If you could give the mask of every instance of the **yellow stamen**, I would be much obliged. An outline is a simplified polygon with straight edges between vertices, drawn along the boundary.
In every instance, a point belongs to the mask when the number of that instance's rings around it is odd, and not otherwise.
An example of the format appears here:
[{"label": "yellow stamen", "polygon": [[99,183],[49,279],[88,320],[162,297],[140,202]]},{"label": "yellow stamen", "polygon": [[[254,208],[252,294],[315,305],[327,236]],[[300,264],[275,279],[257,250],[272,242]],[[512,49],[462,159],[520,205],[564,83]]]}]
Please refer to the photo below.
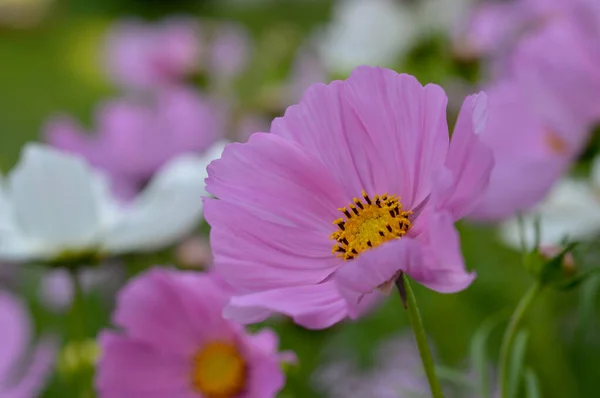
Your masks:
[{"label": "yellow stamen", "polygon": [[404,236],[412,225],[408,217],[413,212],[409,211],[403,211],[399,196],[386,194],[370,197],[362,190],[362,198],[353,198],[353,203],[347,207],[338,209],[344,214],[343,218],[336,219],[333,223],[338,226],[338,230],[330,235],[330,239],[335,240],[332,253],[345,260],[351,260],[364,251],[376,247],[385,242]]},{"label": "yellow stamen", "polygon": [[192,376],[192,380],[194,388],[208,398],[233,398],[242,392],[245,387],[247,375],[246,363],[234,344],[220,341],[217,341],[206,344],[194,357],[194,366]]}]

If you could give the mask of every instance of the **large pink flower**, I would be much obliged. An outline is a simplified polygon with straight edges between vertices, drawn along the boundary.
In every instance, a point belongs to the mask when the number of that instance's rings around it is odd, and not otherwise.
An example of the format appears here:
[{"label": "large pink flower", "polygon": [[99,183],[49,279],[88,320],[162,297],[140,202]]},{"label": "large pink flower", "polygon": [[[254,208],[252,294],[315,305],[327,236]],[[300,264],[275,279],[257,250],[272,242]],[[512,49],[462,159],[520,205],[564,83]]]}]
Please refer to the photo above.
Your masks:
[{"label": "large pink flower", "polygon": [[45,133],[50,144],[66,151],[82,155],[94,166],[108,173],[117,193],[124,198],[132,198],[156,172],[170,160],[184,153],[200,153],[206,151],[222,134],[221,118],[214,105],[194,91],[182,87],[159,90],[153,99],[146,102],[127,98],[106,103],[101,106],[96,115],[96,134],[90,136],[84,132],[72,118],[64,116],[51,119],[47,125]]},{"label": "large pink flower", "polygon": [[[0,291],[0,396],[4,398],[30,398],[39,395],[43,388],[47,379],[53,368],[57,345],[55,341],[46,337],[38,344],[32,353],[28,352],[32,329],[29,317],[22,303],[12,295],[4,291]],[[27,362],[24,367],[24,358]]]},{"label": "large pink flower", "polygon": [[115,25],[108,35],[106,53],[106,61],[108,72],[114,82],[127,88],[140,89],[152,89],[179,82],[187,75],[195,72],[199,65],[200,59],[201,41],[198,24],[194,20],[185,18],[172,18],[155,25],[148,24],[137,20],[123,21]]},{"label": "large pink flower", "polygon": [[265,329],[254,335],[249,334],[239,325],[223,318],[221,312],[229,296],[228,287],[214,275],[155,268],[143,274],[128,284],[119,295],[116,311],[113,316],[114,323],[121,328],[123,332],[103,331],[99,338],[103,354],[98,365],[96,384],[100,398],[133,398],[138,397],[159,398],[273,398],[284,385],[284,375],[280,366],[280,361],[294,355],[277,353],[278,338],[275,332]]},{"label": "large pink flower", "polygon": [[246,144],[231,144],[225,150],[222,158],[208,166],[207,190],[218,199],[206,199],[205,217],[212,227],[211,236],[216,268],[238,291],[226,311],[226,315],[247,322],[262,320],[273,310],[292,316],[296,322],[311,328],[327,327],[348,315],[358,316],[362,298],[388,287],[402,271],[421,283],[439,292],[455,292],[467,287],[475,276],[465,271],[454,221],[467,214],[486,187],[494,158],[477,137],[485,122],[485,94],[467,97],[450,143],[446,118],[447,97],[438,85],[421,86],[415,78],[382,68],[358,67],[347,80],[315,85],[309,88],[298,105],[288,108],[285,116],[273,122],[270,134],[255,133]]}]

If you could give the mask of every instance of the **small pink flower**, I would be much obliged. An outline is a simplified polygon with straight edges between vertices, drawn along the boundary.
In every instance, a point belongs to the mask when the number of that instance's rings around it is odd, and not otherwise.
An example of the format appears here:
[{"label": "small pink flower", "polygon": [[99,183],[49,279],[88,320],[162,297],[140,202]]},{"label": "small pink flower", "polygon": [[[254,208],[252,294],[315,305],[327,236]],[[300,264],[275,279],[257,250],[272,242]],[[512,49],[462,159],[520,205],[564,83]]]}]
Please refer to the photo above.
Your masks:
[{"label": "small pink flower", "polygon": [[273,310],[293,317],[296,322],[310,328],[328,327],[349,315],[358,317],[366,298],[376,296],[379,287],[387,286],[403,271],[418,282],[440,292],[455,292],[466,288],[475,276],[465,270],[454,222],[468,213],[486,187],[494,158],[477,136],[485,124],[486,94],[467,97],[450,142],[446,118],[446,95],[441,87],[434,85],[421,86],[414,77],[379,68],[358,67],[347,80],[315,85],[308,89],[299,104],[288,108],[284,117],[274,120],[270,134],[255,133],[246,144],[229,144],[220,160],[212,162],[208,169],[207,190],[219,199],[205,199],[205,217],[212,227],[211,238],[216,269],[238,292],[226,309],[226,316],[245,322],[261,321]]},{"label": "small pink flower", "polygon": [[[40,394],[53,367],[57,346],[52,339],[44,338],[40,341],[30,357],[28,345],[30,341],[32,330],[29,317],[22,303],[10,294],[0,290],[0,396],[4,398],[31,398]],[[27,358],[27,365],[23,367],[25,358]]]},{"label": "small pink flower", "polygon": [[214,33],[210,45],[210,50],[208,66],[210,76],[217,79],[229,80],[234,78],[246,68],[250,60],[252,45],[251,35],[242,26],[229,23],[219,24]]},{"label": "small pink flower", "polygon": [[82,155],[94,166],[107,172],[110,176],[116,192],[126,199],[133,197],[156,172],[170,160],[185,153],[203,153],[222,135],[221,117],[213,105],[206,99],[194,91],[183,87],[160,90],[154,99],[144,102],[140,100],[128,99],[115,100],[101,105],[96,114],[96,134],[92,135],[86,134],[71,117],[59,117],[49,120],[45,133],[50,144],[63,150]]},{"label": "small pink flower", "polygon": [[98,365],[96,384],[100,398],[117,398],[150,396],[176,398],[274,398],[285,382],[280,363],[294,355],[277,353],[277,336],[273,331],[265,329],[254,335],[249,334],[239,325],[222,318],[221,312],[229,296],[229,289],[214,275],[155,268],[143,274],[128,284],[118,296],[117,308],[113,316],[113,321],[122,331],[103,331],[99,338],[103,354]]},{"label": "small pink flower", "polygon": [[149,24],[136,20],[123,21],[115,25],[108,36],[106,50],[106,61],[108,72],[115,83],[126,88],[137,89],[152,89],[179,82],[188,75],[196,71],[199,66],[201,46],[201,39],[199,33],[199,27],[194,20],[183,18],[173,18],[154,25]]}]

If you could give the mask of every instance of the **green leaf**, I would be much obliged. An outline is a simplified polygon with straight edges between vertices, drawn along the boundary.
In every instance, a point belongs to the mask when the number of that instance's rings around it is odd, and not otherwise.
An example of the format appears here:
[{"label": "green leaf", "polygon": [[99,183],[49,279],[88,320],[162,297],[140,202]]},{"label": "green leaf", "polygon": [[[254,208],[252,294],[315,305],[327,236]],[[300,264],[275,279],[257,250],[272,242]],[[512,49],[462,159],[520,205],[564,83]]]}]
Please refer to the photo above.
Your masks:
[{"label": "green leaf", "polygon": [[444,366],[440,365],[435,366],[436,373],[439,379],[447,381],[455,385],[471,390],[475,390],[476,386],[472,379],[467,376],[461,371]]},{"label": "green leaf", "polygon": [[539,381],[535,373],[531,368],[527,368],[524,375],[525,379],[526,395],[527,398],[541,398],[541,394]]},{"label": "green leaf", "polygon": [[595,274],[600,273],[600,267],[596,267],[585,271],[580,273],[574,277],[564,282],[557,285],[558,290],[569,290],[574,288],[578,286],[589,278],[593,277]]},{"label": "green leaf", "polygon": [[520,331],[517,335],[515,339],[511,355],[508,379],[508,398],[516,398],[521,384],[523,374],[524,362],[528,339],[528,334],[524,331]]},{"label": "green leaf", "polygon": [[587,330],[588,330],[589,324],[595,313],[595,299],[599,289],[600,289],[600,276],[594,276],[587,280],[580,290],[580,301],[578,311],[578,320],[575,335],[575,342],[583,346]]},{"label": "green leaf", "polygon": [[501,320],[505,317],[505,313],[501,313],[489,318],[485,321],[482,324],[475,333],[471,341],[470,350],[471,363],[477,374],[476,386],[482,398],[490,398],[491,391],[490,384],[490,376],[488,366],[488,358],[487,345],[489,337],[493,330],[497,327]]}]

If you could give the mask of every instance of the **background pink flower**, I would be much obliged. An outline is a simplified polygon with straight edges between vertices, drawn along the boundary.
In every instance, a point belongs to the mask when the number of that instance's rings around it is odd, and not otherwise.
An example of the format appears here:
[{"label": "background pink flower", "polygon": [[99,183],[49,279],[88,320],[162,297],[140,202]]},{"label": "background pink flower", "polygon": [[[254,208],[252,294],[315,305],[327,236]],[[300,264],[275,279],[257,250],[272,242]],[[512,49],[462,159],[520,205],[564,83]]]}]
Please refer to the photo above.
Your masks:
[{"label": "background pink flower", "polygon": [[114,26],[107,39],[106,50],[106,65],[109,75],[115,83],[126,88],[135,89],[152,89],[179,82],[185,77],[195,72],[199,66],[202,46],[198,24],[193,19],[181,18],[171,18],[154,25],[137,20],[122,21]]},{"label": "background pink flower", "polygon": [[64,116],[52,119],[48,122],[45,133],[50,144],[66,151],[82,155],[94,166],[108,173],[116,191],[122,197],[128,199],[134,196],[162,166],[172,159],[184,153],[200,153],[208,149],[223,133],[220,113],[211,102],[192,90],[182,87],[160,90],[155,98],[146,100],[124,99],[106,103],[99,108],[96,114],[96,132],[92,136],[85,133],[72,118]]},{"label": "background pink flower", "polygon": [[212,163],[208,168],[207,190],[219,199],[205,199],[205,217],[210,224],[215,267],[238,291],[226,311],[226,315],[248,323],[263,319],[273,310],[293,317],[296,322],[310,328],[328,327],[347,316],[359,316],[362,299],[377,294],[378,288],[394,281],[400,272],[405,272],[420,283],[440,292],[453,292],[466,288],[475,276],[465,270],[454,222],[468,213],[486,186],[493,163],[491,152],[476,138],[485,125],[486,95],[469,97],[465,102],[450,143],[445,113],[447,99],[442,89],[435,85],[422,86],[412,77],[381,68],[358,67],[347,80],[311,86],[298,105],[288,108],[284,117],[274,120],[270,134],[255,133],[246,144],[232,144],[226,148],[221,159]]},{"label": "background pink flower", "polygon": [[29,345],[32,333],[32,329],[28,315],[22,303],[15,297],[5,291],[0,291],[0,395],[4,398],[30,398],[36,396],[41,392],[52,369],[57,347],[53,340],[43,337],[29,357]]},{"label": "background pink flower", "polygon": [[290,356],[277,354],[278,339],[275,333],[266,328],[254,335],[249,334],[240,326],[222,318],[221,312],[230,293],[225,284],[213,275],[154,268],[146,272],[129,283],[120,293],[113,321],[123,332],[103,331],[99,338],[103,353],[98,366],[96,385],[101,398],[149,396],[177,398],[210,398],[214,397],[261,398],[275,397],[284,384],[284,376],[279,363]]}]

